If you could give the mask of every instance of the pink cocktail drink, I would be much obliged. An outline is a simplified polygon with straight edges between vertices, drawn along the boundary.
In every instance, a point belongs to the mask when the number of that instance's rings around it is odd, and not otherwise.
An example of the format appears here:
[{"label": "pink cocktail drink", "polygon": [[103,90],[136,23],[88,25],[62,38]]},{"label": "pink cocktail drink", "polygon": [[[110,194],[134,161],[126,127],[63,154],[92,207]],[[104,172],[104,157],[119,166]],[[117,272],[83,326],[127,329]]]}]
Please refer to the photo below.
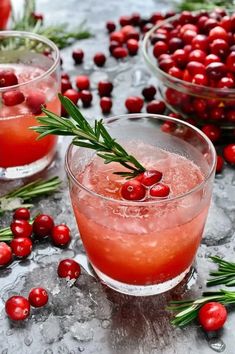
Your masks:
[{"label": "pink cocktail drink", "polygon": [[120,165],[116,163],[105,165],[101,159],[90,155],[85,149],[70,147],[67,158],[67,169],[71,178],[70,189],[72,204],[82,240],[89,259],[98,276],[111,287],[122,292],[135,295],[148,295],[163,292],[173,287],[182,280],[191,267],[200,243],[210,202],[214,172],[215,159],[214,150],[210,142],[193,128],[182,124],[169,134],[162,132],[159,122],[162,118],[142,115],[142,120],[128,120],[124,118],[110,124],[111,131],[125,146],[127,151],[132,154],[148,169],[155,169],[163,173],[163,182],[170,187],[170,195],[166,198],[154,198],[148,192],[144,201],[130,202],[123,200],[120,191],[125,179],[113,173],[120,171]]}]

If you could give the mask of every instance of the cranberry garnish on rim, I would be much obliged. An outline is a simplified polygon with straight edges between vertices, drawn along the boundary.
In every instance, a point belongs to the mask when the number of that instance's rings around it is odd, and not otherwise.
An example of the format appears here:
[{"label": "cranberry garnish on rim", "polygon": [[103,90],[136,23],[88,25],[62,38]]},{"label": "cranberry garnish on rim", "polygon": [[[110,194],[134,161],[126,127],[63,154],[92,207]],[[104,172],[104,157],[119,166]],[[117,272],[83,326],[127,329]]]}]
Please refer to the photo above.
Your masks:
[{"label": "cranberry garnish on rim", "polygon": [[12,259],[12,251],[10,247],[4,242],[0,242],[0,266],[4,266],[8,264]]},{"label": "cranberry garnish on rim", "polygon": [[162,173],[160,171],[154,170],[146,170],[146,171],[142,173],[138,176],[136,178],[139,182],[146,186],[151,186],[155,184],[161,180],[162,178]]},{"label": "cranberry garnish on rim", "polygon": [[68,244],[71,240],[70,230],[67,225],[62,224],[61,225],[57,225],[52,228],[51,237],[52,240],[55,245],[60,246],[64,246]]},{"label": "cranberry garnish on rim", "polygon": [[13,215],[13,217],[16,221],[17,219],[20,220],[29,220],[30,218],[30,211],[26,208],[23,207],[21,208],[16,209]]},{"label": "cranberry garnish on rim", "polygon": [[72,259],[65,259],[61,261],[60,260],[57,271],[59,277],[63,278],[76,279],[80,276],[81,272],[81,268],[79,264],[75,261]]},{"label": "cranberry garnish on rim", "polygon": [[14,237],[25,237],[27,238],[31,236],[32,234],[32,229],[33,229],[31,224],[26,220],[22,219],[16,219],[11,223],[10,227]]},{"label": "cranberry garnish on rim", "polygon": [[21,296],[11,296],[6,302],[5,306],[5,310],[10,319],[13,320],[17,321],[18,320],[23,320],[27,318],[29,316],[30,312],[30,305],[29,301],[25,298]]},{"label": "cranberry garnish on rim", "polygon": [[41,214],[36,217],[33,223],[33,231],[38,238],[42,238],[46,237],[50,235],[53,227],[54,226],[54,222],[51,216],[45,214]]},{"label": "cranberry garnish on rim", "polygon": [[29,302],[31,306],[36,307],[36,308],[41,307],[46,305],[48,301],[48,295],[47,291],[43,288],[37,287],[39,288],[35,288],[31,289],[31,290],[28,297]]},{"label": "cranberry garnish on rim", "polygon": [[156,183],[150,190],[150,195],[153,197],[163,198],[167,197],[170,193],[170,187],[162,183]]},{"label": "cranberry garnish on rim", "polygon": [[122,198],[127,200],[134,201],[143,200],[145,197],[146,193],[146,189],[143,185],[142,183],[135,179],[136,180],[131,180],[126,182],[122,185],[121,190],[120,190]]},{"label": "cranberry garnish on rim", "polygon": [[32,249],[32,243],[31,239],[24,237],[16,237],[18,238],[14,238],[11,242],[10,245],[12,249],[13,253],[16,257],[22,258],[26,257],[31,253]]}]

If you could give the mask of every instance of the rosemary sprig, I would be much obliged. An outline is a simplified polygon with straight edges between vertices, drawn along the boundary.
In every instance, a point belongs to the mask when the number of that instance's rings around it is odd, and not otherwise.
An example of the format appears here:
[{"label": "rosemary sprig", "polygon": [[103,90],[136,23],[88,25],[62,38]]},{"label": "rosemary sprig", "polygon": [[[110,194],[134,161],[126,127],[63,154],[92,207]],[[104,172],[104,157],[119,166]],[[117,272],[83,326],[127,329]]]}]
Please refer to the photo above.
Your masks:
[{"label": "rosemary sprig", "polygon": [[226,261],[217,256],[213,256],[209,258],[211,258],[213,262],[217,264],[218,265],[218,269],[219,270],[210,272],[210,275],[213,277],[207,281],[207,286],[212,286],[216,285],[223,284],[229,287],[230,286],[235,286],[235,263]]},{"label": "rosemary sprig", "polygon": [[[29,183],[6,194],[0,197],[0,214],[7,210],[10,211],[22,206],[31,208],[32,204],[25,204],[25,202],[29,201],[36,197],[49,194],[53,192],[58,188],[62,181],[57,176],[50,179],[46,180],[39,179],[35,181]],[[20,203],[14,203],[14,201],[18,201]]]},{"label": "rosemary sprig", "polygon": [[191,1],[193,0],[187,1],[188,0],[184,0],[177,4],[177,6],[178,10],[183,11],[183,10],[192,11],[203,10],[201,9],[208,10],[214,10],[216,6],[217,7],[222,7],[227,9],[229,8],[233,8],[234,6],[234,0],[197,0]]},{"label": "rosemary sprig", "polygon": [[121,145],[117,143],[115,139],[111,137],[104,125],[102,119],[95,121],[94,127],[91,126],[78,109],[68,98],[59,94],[59,98],[62,104],[68,113],[73,118],[71,120],[61,117],[45,109],[42,109],[45,114],[43,117],[36,117],[40,125],[35,127],[30,127],[40,134],[39,139],[44,137],[48,134],[74,136],[72,143],[75,145],[95,150],[98,156],[104,159],[104,163],[108,164],[112,162],[117,162],[130,171],[116,172],[114,173],[127,178],[132,178],[145,171],[145,168],[138,162],[134,156],[128,154],[128,153]]},{"label": "rosemary sprig", "polygon": [[172,306],[168,306],[168,310],[172,311],[177,312],[174,318],[171,322],[174,326],[183,327],[187,325],[197,318],[199,309],[208,302],[213,301],[219,302],[224,305],[235,304],[235,291],[228,291],[221,289],[216,292],[205,292],[201,298],[193,300],[173,301],[171,303]]}]

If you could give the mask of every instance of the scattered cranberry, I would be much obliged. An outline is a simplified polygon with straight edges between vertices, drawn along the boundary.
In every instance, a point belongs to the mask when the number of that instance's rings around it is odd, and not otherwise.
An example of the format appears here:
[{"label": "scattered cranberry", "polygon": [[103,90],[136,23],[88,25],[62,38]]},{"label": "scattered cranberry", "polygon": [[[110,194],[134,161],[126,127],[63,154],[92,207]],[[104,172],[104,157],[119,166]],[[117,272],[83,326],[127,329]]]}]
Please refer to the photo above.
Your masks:
[{"label": "scattered cranberry", "polygon": [[112,21],[108,21],[106,24],[106,27],[109,33],[114,32],[116,28],[116,24]]},{"label": "scattered cranberry", "polygon": [[68,90],[71,89],[72,89],[72,85],[69,79],[66,78],[62,78],[61,83],[61,89],[62,93],[63,93]]},{"label": "scattered cranberry", "polygon": [[103,113],[103,114],[107,114],[110,113],[112,106],[112,101],[110,97],[102,97],[100,100],[100,106]]},{"label": "scattered cranberry", "polygon": [[39,13],[33,12],[31,15],[35,21],[43,21],[44,17],[43,14]]},{"label": "scattered cranberry", "polygon": [[81,64],[83,60],[84,56],[84,53],[82,49],[76,49],[72,52],[72,56],[74,60],[75,64]]},{"label": "scattered cranberry", "polygon": [[112,32],[110,35],[110,41],[115,41],[119,43],[120,44],[124,43],[124,35],[121,31],[119,32]]},{"label": "scattered cranberry", "polygon": [[147,170],[136,177],[136,181],[137,180],[145,186],[150,186],[154,185],[154,184],[159,182],[162,178],[162,173],[156,170]]},{"label": "scattered cranberry", "polygon": [[69,73],[63,72],[61,74],[61,79],[71,80],[70,79],[70,78],[68,74]]},{"label": "scattered cranberry", "polygon": [[8,91],[3,93],[2,95],[3,103],[7,106],[13,106],[23,103],[25,99],[24,95],[21,91],[15,90],[13,91]]},{"label": "scattered cranberry", "polygon": [[30,211],[26,208],[23,207],[21,208],[16,209],[13,215],[13,218],[16,220],[29,220],[30,218]]},{"label": "scattered cranberry", "polygon": [[38,287],[40,288],[35,288],[31,289],[30,294],[29,292],[28,300],[31,306],[36,307],[36,308],[41,307],[46,305],[48,301],[48,295],[47,291],[43,288],[42,288]]},{"label": "scattered cranberry", "polygon": [[0,71],[0,87],[4,87],[13,86],[18,84],[18,80],[15,74],[11,71],[7,70],[2,70],[4,71]]},{"label": "scattered cranberry", "polygon": [[54,222],[51,216],[44,214],[39,214],[35,219],[33,223],[33,231],[38,238],[43,238],[50,235],[53,227],[54,226]]},{"label": "scattered cranberry", "polygon": [[101,97],[105,96],[108,97],[110,96],[113,89],[113,84],[111,82],[107,81],[100,81],[98,84],[98,92]]},{"label": "scattered cranberry", "polygon": [[169,195],[170,191],[170,190],[169,186],[166,185],[162,183],[158,183],[154,185],[150,190],[150,195],[153,197],[162,197],[160,198],[167,197]]},{"label": "scattered cranberry", "polygon": [[61,261],[60,262],[57,271],[59,277],[63,278],[76,279],[80,276],[81,272],[81,270],[80,266],[77,262],[72,259],[65,259]]},{"label": "scattered cranberry", "polygon": [[8,264],[11,261],[12,257],[12,251],[10,247],[4,242],[0,242],[0,266],[4,266]]},{"label": "scattered cranberry", "polygon": [[105,66],[104,65],[106,61],[106,57],[103,53],[99,52],[97,53],[96,53],[93,59],[95,64],[99,67]]},{"label": "scattered cranberry", "polygon": [[216,169],[216,173],[221,173],[223,168],[224,162],[223,157],[219,155],[217,155],[217,160]]},{"label": "scattered cranberry", "polygon": [[26,101],[27,106],[29,107],[33,114],[41,114],[42,110],[42,106],[45,106],[46,101],[46,97],[44,93],[38,91],[32,93],[27,96]]},{"label": "scattered cranberry", "polygon": [[62,246],[66,245],[71,241],[70,230],[67,225],[62,224],[61,225],[57,225],[52,228],[51,237],[54,244],[58,246]]},{"label": "scattered cranberry", "polygon": [[21,296],[11,296],[6,302],[5,306],[5,310],[7,314],[11,320],[23,320],[27,318],[29,316],[30,312],[30,305],[29,301],[25,298]]},{"label": "scattered cranberry", "polygon": [[16,238],[15,238],[11,241],[10,246],[12,248],[13,254],[17,257],[21,258],[29,256],[32,250],[32,242],[30,238],[24,237],[18,237]]},{"label": "scattered cranberry", "polygon": [[127,46],[128,51],[130,55],[136,55],[138,51],[139,47],[139,45],[138,40],[134,39],[128,39],[126,44]]},{"label": "scattered cranberry", "polygon": [[81,96],[80,96],[84,107],[89,107],[92,101],[92,93],[90,91],[86,90],[82,90],[81,92]]},{"label": "scattered cranberry", "polygon": [[198,316],[199,322],[202,326],[204,330],[209,331],[214,331],[218,330],[223,327],[223,326],[226,321],[227,317],[227,311],[225,307],[221,304],[217,302],[209,302],[204,305],[203,305],[199,311]]},{"label": "scattered cranberry", "polygon": [[109,47],[109,51],[112,56],[113,54],[113,50],[116,48],[120,48],[121,46],[119,42],[115,41],[111,41]]},{"label": "scattered cranberry", "polygon": [[155,87],[153,85],[149,85],[151,86],[146,87],[142,90],[142,94],[147,101],[149,101],[153,100],[155,96],[157,91]]},{"label": "scattered cranberry", "polygon": [[137,96],[130,96],[132,97],[128,97],[125,102],[125,105],[129,113],[138,113],[142,110],[144,102],[142,98]]},{"label": "scattered cranberry", "polygon": [[21,219],[16,219],[18,220],[14,220],[11,224],[10,227],[14,237],[26,237],[26,238],[31,236],[32,234],[32,226],[27,220]]},{"label": "scattered cranberry", "polygon": [[121,16],[119,20],[120,25],[123,26],[130,25],[131,23],[131,16]]},{"label": "scattered cranberry", "polygon": [[90,86],[90,82],[89,78],[85,75],[80,75],[82,76],[77,76],[75,79],[77,88],[81,91],[84,90],[88,90]]},{"label": "scattered cranberry", "polygon": [[135,201],[144,199],[146,194],[146,190],[144,186],[137,180],[132,180],[125,182],[122,186],[120,191],[123,198],[127,200]]},{"label": "scattered cranberry", "polygon": [[152,100],[154,101],[149,102],[146,107],[146,111],[151,114],[163,114],[166,108],[166,106],[164,102],[162,101],[156,100]]},{"label": "scattered cranberry", "polygon": [[112,55],[117,59],[122,59],[128,56],[128,52],[126,48],[120,47],[116,47],[118,48],[114,48],[112,52]]},{"label": "scattered cranberry", "polygon": [[76,105],[78,101],[80,96],[78,92],[76,90],[72,89],[70,89],[66,90],[63,94],[63,96],[64,96],[68,98]]},{"label": "scattered cranberry", "polygon": [[220,128],[214,125],[210,124],[203,126],[202,130],[213,143],[218,141],[221,135],[221,131]]},{"label": "scattered cranberry", "polygon": [[231,164],[235,164],[235,144],[233,143],[228,145],[224,148],[223,153],[223,155],[226,161]]}]

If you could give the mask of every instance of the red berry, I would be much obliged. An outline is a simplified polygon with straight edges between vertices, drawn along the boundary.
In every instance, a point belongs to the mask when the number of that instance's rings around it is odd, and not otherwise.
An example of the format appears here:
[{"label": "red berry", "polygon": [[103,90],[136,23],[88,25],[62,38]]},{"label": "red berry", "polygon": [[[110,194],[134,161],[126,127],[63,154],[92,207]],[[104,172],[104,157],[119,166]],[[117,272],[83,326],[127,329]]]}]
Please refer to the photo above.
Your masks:
[{"label": "red berry", "polygon": [[77,88],[81,91],[84,90],[88,90],[90,86],[90,82],[89,78],[85,75],[80,75],[82,76],[77,76],[75,79],[76,84]]},{"label": "red berry", "polygon": [[176,63],[178,67],[183,68],[184,68],[188,61],[188,53],[183,49],[177,49],[172,55],[172,60]]},{"label": "red berry", "polygon": [[189,29],[187,30],[182,34],[182,38],[185,43],[187,44],[191,44],[193,39],[197,36],[197,32],[193,30]]},{"label": "red berry", "polygon": [[105,96],[108,97],[110,96],[113,89],[113,84],[111,82],[107,81],[100,81],[98,84],[98,92],[101,97]]},{"label": "red berry", "polygon": [[196,49],[192,51],[189,55],[188,60],[191,61],[195,61],[199,62],[204,63],[206,57],[206,53],[203,51],[199,49]]},{"label": "red berry", "polygon": [[220,62],[220,58],[216,55],[214,54],[210,54],[206,56],[205,60],[204,65],[207,66],[212,63],[215,62]]},{"label": "red berry", "polygon": [[32,226],[27,220],[21,219],[16,219],[18,220],[14,220],[11,224],[10,227],[14,237],[26,237],[26,238],[31,236],[32,234]]},{"label": "red berry", "polygon": [[71,241],[70,230],[67,225],[62,224],[61,225],[57,225],[52,228],[52,231],[51,236],[52,240],[55,245],[62,246],[66,245]]},{"label": "red berry", "polygon": [[69,79],[63,78],[61,80],[61,89],[62,93],[63,93],[69,89],[72,89],[72,85]]},{"label": "red berry", "polygon": [[212,29],[218,25],[218,22],[216,20],[212,18],[208,18],[205,22],[202,29],[203,29],[203,32],[208,33],[209,33],[211,29]]},{"label": "red berry", "polygon": [[142,110],[144,102],[142,98],[137,96],[130,96],[132,97],[128,97],[125,102],[125,105],[129,113],[138,113]]},{"label": "red berry", "polygon": [[129,180],[123,184],[120,191],[121,193],[122,198],[126,199],[127,200],[135,201],[144,199],[144,198],[146,194],[146,190],[144,186],[137,180]]},{"label": "red berry", "polygon": [[30,305],[29,301],[25,298],[21,296],[11,296],[6,302],[5,306],[5,310],[7,314],[11,320],[23,320],[27,318],[30,314]]},{"label": "red berry", "polygon": [[69,73],[63,72],[61,74],[61,79],[64,79],[69,80],[70,78],[68,74]]},{"label": "red berry", "polygon": [[224,148],[223,153],[223,155],[226,161],[231,164],[235,164],[235,144],[233,143],[228,145]]},{"label": "red berry", "polygon": [[214,80],[219,80],[226,75],[227,70],[225,64],[217,62],[214,62],[210,64],[206,67],[206,73],[209,79]]},{"label": "red berry", "polygon": [[149,85],[151,86],[146,87],[142,90],[142,94],[147,101],[149,101],[153,100],[155,95],[157,91],[155,87],[153,85]]},{"label": "red berry", "polygon": [[36,307],[36,308],[41,307],[46,305],[48,301],[48,295],[47,291],[43,288],[42,288],[38,287],[40,288],[35,288],[31,289],[31,290],[28,297],[29,302],[31,306]]},{"label": "red berry", "polygon": [[208,37],[202,34],[197,34],[193,39],[191,45],[192,43],[192,48],[195,49],[199,49],[205,52],[207,51],[209,45],[208,38]]},{"label": "red berry", "polygon": [[[169,39],[168,45],[170,53],[172,53],[176,51],[178,49],[182,49],[184,45],[184,43],[182,39],[177,37],[173,37]],[[152,44],[154,44],[153,42]]]},{"label": "red berry", "polygon": [[221,131],[220,128],[214,125],[210,124],[204,126],[203,125],[202,130],[212,142],[217,142],[219,139],[221,135]]},{"label": "red berry", "polygon": [[26,257],[31,253],[32,249],[32,242],[30,238],[24,237],[16,237],[11,241],[10,246],[12,249],[14,255],[19,258]]},{"label": "red berry", "polygon": [[89,107],[92,101],[92,93],[90,91],[86,90],[82,90],[81,93],[81,97],[80,95],[83,105],[83,107]]},{"label": "red berry", "polygon": [[26,208],[22,208],[24,207],[20,208],[19,208],[14,212],[13,217],[14,219],[29,220],[30,218],[30,211]]},{"label": "red berry", "polygon": [[189,61],[186,67],[192,77],[196,75],[197,74],[205,74],[205,67],[202,63],[194,61],[191,61],[190,63]]},{"label": "red berry", "polygon": [[102,52],[98,52],[98,54],[97,52],[93,58],[95,64],[99,67],[105,66],[104,65],[106,61],[106,57]]},{"label": "red berry", "polygon": [[83,60],[84,56],[84,53],[82,49],[75,49],[74,51],[73,49],[72,56],[74,60],[75,64],[81,64]]},{"label": "red berry", "polygon": [[199,85],[206,86],[208,85],[208,81],[206,76],[203,74],[197,74],[193,77],[192,82],[193,83]]},{"label": "red berry", "polygon": [[4,242],[0,242],[0,266],[4,266],[8,264],[11,261],[12,257],[12,251],[10,247]]},{"label": "red berry", "polygon": [[180,28],[180,34],[184,34],[186,31],[190,30],[196,32],[198,32],[198,29],[196,25],[189,23],[188,23],[184,25]]},{"label": "red berry", "polygon": [[105,114],[110,113],[112,106],[112,101],[110,97],[102,97],[100,100],[100,106],[102,110],[103,113]]},{"label": "red berry", "polygon": [[170,68],[168,72],[168,74],[176,78],[181,79],[182,79],[183,74],[182,70],[181,70],[177,67],[174,66]]},{"label": "red berry", "polygon": [[[140,37],[139,33],[135,30],[131,30],[133,31],[129,31],[125,36],[125,38],[126,42],[131,39],[133,39],[137,41],[138,42],[140,38]],[[132,55],[134,55],[134,45],[132,45],[133,51]],[[135,45],[135,50],[136,48],[136,43]],[[139,45],[138,46],[139,48]]]},{"label": "red berry", "polygon": [[203,305],[199,311],[198,316],[199,322],[202,326],[205,331],[214,331],[218,330],[223,327],[224,324],[227,318],[227,311],[225,307],[221,304],[217,302],[209,302],[204,305]]},{"label": "red berry", "polygon": [[2,95],[3,103],[7,106],[13,106],[23,103],[25,99],[24,94],[20,91],[15,90],[13,91],[8,91],[3,93]]},{"label": "red berry", "polygon": [[162,173],[156,170],[146,170],[146,171],[137,176],[136,179],[137,180],[145,186],[151,186],[158,182],[162,179]]},{"label": "red berry", "polygon": [[44,17],[43,14],[39,13],[37,13],[33,12],[31,15],[34,19],[36,21],[43,21]]},{"label": "red berry", "polygon": [[228,70],[234,73],[235,73],[235,51],[234,51],[230,53],[226,60],[226,65]]},{"label": "red berry", "polygon": [[154,101],[149,102],[146,107],[146,109],[147,113],[154,114],[163,114],[166,108],[166,106],[164,102],[162,101],[156,100],[152,100]]},{"label": "red berry", "polygon": [[134,39],[128,39],[126,45],[127,43],[127,48],[130,55],[136,55],[138,51],[139,47],[139,45],[138,40]]},{"label": "red berry", "polygon": [[216,121],[225,119],[225,115],[224,108],[222,107],[215,107],[210,110],[209,115],[210,119]]},{"label": "red berry", "polygon": [[128,56],[128,52],[126,48],[120,47],[116,47],[118,48],[114,48],[112,52],[112,54],[116,59],[120,59],[124,58]]},{"label": "red berry", "polygon": [[80,266],[77,262],[72,259],[65,259],[61,261],[60,262],[57,271],[59,277],[63,278],[76,279],[80,276],[81,272],[81,270]]},{"label": "red berry", "polygon": [[131,21],[132,25],[137,26],[139,25],[141,18],[141,17],[140,13],[136,12],[135,12],[133,13],[132,13],[131,17]]},{"label": "red berry", "polygon": [[175,66],[175,62],[170,58],[166,59],[164,59],[160,61],[159,62],[159,68],[164,71],[167,72],[169,72],[170,68],[171,68]]},{"label": "red berry", "polygon": [[155,12],[151,15],[150,20],[150,22],[154,24],[156,24],[157,21],[165,19],[164,18],[164,17],[162,13],[160,12]]},{"label": "red berry", "polygon": [[174,131],[176,127],[176,124],[174,122],[170,121],[166,121],[162,124],[161,129],[162,131],[166,133],[170,133]]},{"label": "red berry", "polygon": [[150,195],[153,197],[162,197],[160,198],[167,197],[169,195],[170,191],[170,190],[169,186],[166,185],[162,183],[158,183],[154,185],[150,190]]},{"label": "red berry", "polygon": [[121,46],[121,45],[119,42],[115,41],[111,41],[109,47],[109,51],[111,55],[113,54],[113,50],[116,48],[120,48]]},{"label": "red berry", "polygon": [[193,106],[194,110],[198,113],[199,112],[204,112],[206,109],[207,105],[205,100],[204,99],[196,98],[193,101]]},{"label": "red berry", "polygon": [[231,110],[226,113],[226,117],[229,122],[235,123],[235,110]]},{"label": "red berry", "polygon": [[218,88],[230,88],[234,87],[234,80],[232,78],[226,77],[222,77],[218,83]]},{"label": "red berry", "polygon": [[80,96],[78,92],[76,90],[72,89],[70,89],[66,90],[63,94],[63,96],[64,96],[68,98],[76,105],[78,101]]},{"label": "red berry", "polygon": [[39,214],[35,219],[33,223],[33,231],[38,238],[43,238],[50,235],[53,227],[54,226],[54,222],[51,216],[44,214]]},{"label": "red berry", "polygon": [[168,51],[168,45],[166,43],[162,41],[159,41],[154,45],[153,50],[153,55],[157,58],[162,54],[167,53]]},{"label": "red berry", "polygon": [[0,87],[4,87],[13,86],[18,84],[18,80],[15,74],[11,71],[7,70],[2,70],[4,71],[0,71]]},{"label": "red berry", "polygon": [[216,39],[222,39],[226,41],[228,40],[228,35],[226,31],[223,27],[217,26],[213,28],[212,28],[209,33],[208,39],[211,41],[215,40]]},{"label": "red berry", "polygon": [[216,173],[221,173],[223,168],[224,162],[223,157],[219,155],[217,155],[217,160],[216,169]]},{"label": "red berry", "polygon": [[130,25],[131,23],[131,16],[121,16],[119,20],[120,25],[123,27],[123,26]]},{"label": "red berry", "polygon": [[215,39],[210,45],[211,54],[213,54],[223,58],[224,57],[226,56],[229,50],[229,46],[227,42],[225,40],[221,39]]},{"label": "red berry", "polygon": [[109,21],[106,23],[106,27],[109,33],[110,33],[114,31],[115,31],[116,27],[116,25],[113,21]]},{"label": "red berry", "polygon": [[41,114],[42,110],[42,106],[45,106],[46,101],[46,97],[44,93],[37,91],[38,92],[33,92],[27,96],[26,101],[27,106],[29,107],[33,114]]},{"label": "red berry", "polygon": [[117,32],[119,31],[115,32],[112,32],[110,35],[110,41],[115,41],[119,43],[120,44],[124,43],[124,35],[121,31]]}]

